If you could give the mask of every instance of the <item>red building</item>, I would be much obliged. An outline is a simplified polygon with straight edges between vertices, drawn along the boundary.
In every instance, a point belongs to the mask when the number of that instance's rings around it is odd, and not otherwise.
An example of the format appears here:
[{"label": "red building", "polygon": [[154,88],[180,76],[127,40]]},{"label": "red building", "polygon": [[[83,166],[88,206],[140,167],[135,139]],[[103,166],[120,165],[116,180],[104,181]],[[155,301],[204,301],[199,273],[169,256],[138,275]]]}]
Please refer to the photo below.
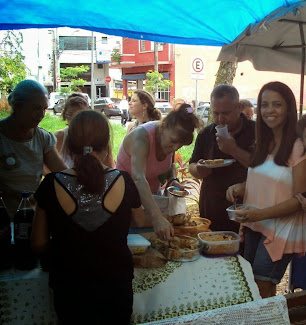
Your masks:
[{"label": "red building", "polygon": [[[123,37],[121,59],[120,63],[113,62],[110,68],[122,68],[123,94],[127,95],[128,91],[128,81],[135,81],[138,89],[143,89],[143,82],[146,78],[146,73],[150,70],[154,70],[154,42],[142,40],[137,40]],[[174,49],[172,44],[158,43],[158,71],[163,74],[164,78],[172,81],[174,85],[167,90],[159,92],[159,98],[164,98],[171,102],[174,96],[175,82],[174,55]]]}]

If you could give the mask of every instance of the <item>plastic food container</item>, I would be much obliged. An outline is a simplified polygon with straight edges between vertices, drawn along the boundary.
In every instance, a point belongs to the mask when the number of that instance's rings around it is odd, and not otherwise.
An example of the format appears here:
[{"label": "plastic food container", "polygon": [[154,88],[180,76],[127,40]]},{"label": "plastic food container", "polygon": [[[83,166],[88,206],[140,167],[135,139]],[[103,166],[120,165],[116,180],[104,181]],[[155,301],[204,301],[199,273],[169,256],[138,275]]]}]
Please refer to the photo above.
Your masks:
[{"label": "plastic food container", "polygon": [[202,250],[203,253],[209,255],[229,255],[237,253],[239,250],[240,240],[240,236],[234,232],[228,231],[216,231],[214,232],[203,232],[198,234],[198,238],[203,245]]},{"label": "plastic food container", "polygon": [[236,204],[236,209],[234,209],[234,205],[231,206],[226,209],[226,210],[228,213],[230,220],[236,221],[235,220],[236,212],[239,211],[245,210],[248,209],[248,206],[243,204]]},{"label": "plastic food container", "polygon": [[186,239],[194,242],[194,243],[197,248],[192,250],[183,248],[178,251],[174,252],[173,256],[171,257],[172,253],[171,255],[169,254],[167,258],[169,260],[181,262],[191,262],[196,260],[200,257],[201,247],[201,246],[198,239],[196,238],[191,237],[182,235],[180,235],[176,237],[178,237],[182,239]]},{"label": "plastic food container", "polygon": [[127,241],[128,246],[132,254],[144,254],[148,248],[151,244],[147,239],[142,236],[138,234],[128,234]]}]

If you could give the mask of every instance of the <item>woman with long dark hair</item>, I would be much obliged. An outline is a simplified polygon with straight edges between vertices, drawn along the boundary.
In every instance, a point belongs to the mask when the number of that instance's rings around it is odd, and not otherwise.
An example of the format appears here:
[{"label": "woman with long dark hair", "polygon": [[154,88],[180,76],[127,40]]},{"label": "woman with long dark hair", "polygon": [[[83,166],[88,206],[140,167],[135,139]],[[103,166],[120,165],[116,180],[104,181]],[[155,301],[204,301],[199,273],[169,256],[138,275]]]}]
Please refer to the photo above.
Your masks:
[{"label": "woman with long dark hair", "polygon": [[150,93],[144,90],[140,89],[134,92],[130,101],[129,102],[129,114],[137,119],[134,122],[128,125],[127,130],[127,134],[136,127],[147,122],[153,121],[160,120],[162,117],[161,113],[159,109],[155,108],[155,101]]},{"label": "woman with long dark hair", "polygon": [[241,223],[240,232],[245,242],[245,248],[244,257],[252,264],[253,272],[261,294],[263,298],[275,295],[276,291],[276,286],[281,280],[294,253],[306,252],[306,234],[303,230],[306,221],[295,194],[306,191],[306,158],[302,141],[297,136],[296,130],[297,118],[296,102],[294,95],[288,86],[280,82],[270,82],[262,87],[259,93],[256,126],[256,143],[254,152],[252,156],[246,183],[235,184],[227,189],[227,197],[229,201],[233,201],[235,196],[244,196],[244,203],[249,206],[248,210],[237,212],[236,222]]},{"label": "woman with long dark hair", "polygon": [[144,217],[139,195],[134,183],[128,173],[109,168],[101,163],[107,154],[110,137],[110,131],[108,121],[103,115],[93,111],[81,111],[72,120],[69,127],[67,139],[67,146],[74,163],[74,168],[65,170],[61,172],[48,174],[35,193],[37,204],[33,223],[32,246],[35,251],[40,252],[49,248],[51,257],[49,279],[54,292],[54,306],[59,320],[67,324],[110,324],[114,322],[128,325],[132,311],[133,295],[132,287],[133,269],[132,257],[127,244],[127,235],[132,219],[135,225],[143,226]]}]

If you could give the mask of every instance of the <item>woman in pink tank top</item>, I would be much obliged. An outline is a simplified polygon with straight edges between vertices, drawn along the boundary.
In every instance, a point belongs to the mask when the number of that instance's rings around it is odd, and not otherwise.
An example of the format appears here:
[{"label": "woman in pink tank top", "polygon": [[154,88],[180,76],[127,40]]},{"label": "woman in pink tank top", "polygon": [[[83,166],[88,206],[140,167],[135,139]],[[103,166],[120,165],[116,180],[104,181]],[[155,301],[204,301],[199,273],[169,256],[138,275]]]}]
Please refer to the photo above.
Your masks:
[{"label": "woman in pink tank top", "polygon": [[187,104],[183,104],[178,110],[171,112],[161,121],[155,121],[144,124],[136,128],[126,136],[121,145],[118,153],[116,169],[127,171],[132,176],[140,195],[143,207],[148,211],[156,234],[162,239],[166,240],[170,240],[174,233],[172,226],[163,216],[160,210],[154,200],[152,194],[157,192],[160,186],[162,178],[172,181],[176,181],[174,169],[172,167],[172,157],[174,152],[184,145],[188,145],[192,143],[194,130],[202,126],[202,122],[193,112],[192,108]]}]

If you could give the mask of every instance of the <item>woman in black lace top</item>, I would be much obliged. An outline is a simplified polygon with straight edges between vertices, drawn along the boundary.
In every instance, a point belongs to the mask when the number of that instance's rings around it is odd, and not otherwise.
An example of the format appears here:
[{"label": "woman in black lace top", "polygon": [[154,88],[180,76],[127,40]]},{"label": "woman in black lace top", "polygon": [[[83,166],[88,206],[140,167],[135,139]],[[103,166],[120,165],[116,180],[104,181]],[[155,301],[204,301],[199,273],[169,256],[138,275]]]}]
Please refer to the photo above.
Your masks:
[{"label": "woman in black lace top", "polygon": [[70,124],[67,139],[67,145],[74,162],[74,169],[68,169],[62,172],[47,175],[35,194],[37,205],[33,224],[32,241],[33,249],[39,252],[49,249],[51,256],[49,280],[54,292],[54,305],[59,321],[71,324],[111,324],[115,320],[120,324],[128,324],[132,311],[133,296],[132,287],[133,270],[132,257],[127,245],[127,235],[132,219],[135,225],[142,226],[144,219],[138,192],[132,180],[128,174],[115,169],[108,168],[101,163],[106,155],[109,142],[109,125],[106,119],[99,113],[92,111],[82,111],[73,118]]}]

